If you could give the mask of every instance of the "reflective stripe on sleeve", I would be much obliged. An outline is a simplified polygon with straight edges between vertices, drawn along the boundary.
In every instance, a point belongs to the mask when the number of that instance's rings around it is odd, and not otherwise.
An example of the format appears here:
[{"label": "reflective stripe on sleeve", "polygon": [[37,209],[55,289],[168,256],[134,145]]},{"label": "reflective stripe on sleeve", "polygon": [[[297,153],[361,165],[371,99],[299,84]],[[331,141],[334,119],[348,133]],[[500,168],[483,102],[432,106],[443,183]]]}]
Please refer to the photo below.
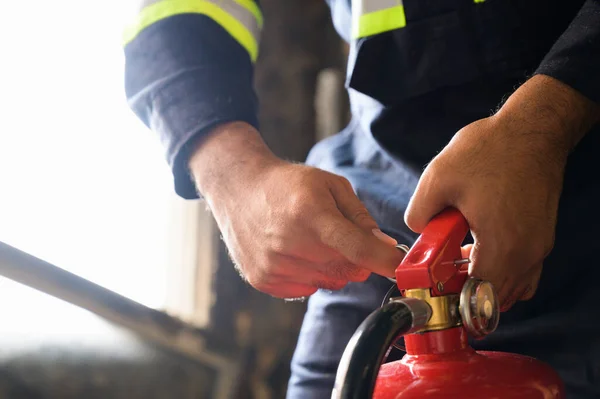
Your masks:
[{"label": "reflective stripe on sleeve", "polygon": [[124,45],[135,39],[139,33],[149,26],[163,19],[180,14],[200,14],[205,15],[212,19],[230,34],[249,54],[252,61],[256,60],[258,53],[258,45],[263,22],[261,10],[253,0],[143,0],[141,9],[134,21],[126,29],[124,33]]},{"label": "reflective stripe on sleeve", "polygon": [[406,19],[403,4],[401,0],[356,0],[352,2],[352,13],[353,19],[352,23],[353,31],[353,36],[355,39],[374,35],[406,26]]}]

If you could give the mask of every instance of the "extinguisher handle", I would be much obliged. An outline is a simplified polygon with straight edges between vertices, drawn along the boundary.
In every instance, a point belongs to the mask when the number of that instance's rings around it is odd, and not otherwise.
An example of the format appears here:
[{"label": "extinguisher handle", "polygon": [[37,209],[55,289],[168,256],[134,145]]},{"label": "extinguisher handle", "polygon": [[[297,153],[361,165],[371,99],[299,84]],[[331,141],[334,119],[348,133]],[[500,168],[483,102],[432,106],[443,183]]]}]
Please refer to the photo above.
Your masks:
[{"label": "extinguisher handle", "polygon": [[455,261],[461,260],[461,245],[469,230],[468,223],[460,211],[454,208],[446,208],[432,219],[427,225],[395,271],[395,275],[398,287],[401,291],[416,288],[430,288],[433,296],[444,295],[451,293],[459,293],[467,277],[466,272],[456,267]]},{"label": "extinguisher handle", "polygon": [[[366,399],[372,397],[380,367],[391,345],[401,336],[415,331],[422,328],[429,320],[431,316],[431,308],[424,301],[413,298],[404,298],[391,301],[370,314],[357,329],[347,346],[339,363],[334,387],[331,399]],[[380,345],[378,350],[376,344]]]}]

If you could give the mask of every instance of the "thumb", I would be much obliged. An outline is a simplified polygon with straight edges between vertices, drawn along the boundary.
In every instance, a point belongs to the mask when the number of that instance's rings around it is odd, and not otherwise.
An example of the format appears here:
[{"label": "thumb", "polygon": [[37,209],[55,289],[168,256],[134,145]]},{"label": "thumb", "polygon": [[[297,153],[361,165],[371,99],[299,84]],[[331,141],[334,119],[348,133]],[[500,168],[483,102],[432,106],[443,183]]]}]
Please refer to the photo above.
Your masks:
[{"label": "thumb", "polygon": [[394,247],[398,244],[397,240],[382,232],[379,228],[377,223],[372,217],[364,205],[356,195],[353,190],[351,184],[346,180],[343,184],[337,185],[332,185],[331,190],[332,194],[339,210],[345,217],[359,227],[366,231],[371,231],[377,238]]},{"label": "thumb", "polygon": [[421,177],[407,207],[404,218],[407,226],[413,231],[417,233],[421,233],[432,218],[444,209],[451,204],[446,183],[440,182],[435,177],[430,164]]},{"label": "thumb", "polygon": [[379,228],[376,222],[372,217],[364,205],[356,195],[350,183],[345,179],[340,179],[330,186],[330,190],[338,209],[344,216],[347,219],[359,227],[366,231],[371,231]]},{"label": "thumb", "polygon": [[323,244],[339,253],[351,263],[359,267],[383,276],[390,277],[394,276],[395,269],[400,263],[403,258],[403,253],[390,244],[376,237],[374,233],[365,231],[357,226],[347,219],[340,213],[331,212],[318,218],[315,226],[318,237]]},{"label": "thumb", "polygon": [[337,211],[341,214],[336,218],[335,211],[329,220],[322,219],[322,226],[319,231],[331,231],[322,238],[322,242],[334,249],[355,265],[384,276],[393,276],[396,268],[403,258],[403,253],[395,248],[396,240],[382,232],[364,205],[356,195],[347,180],[340,180],[338,184],[331,184],[331,191],[337,206]]}]

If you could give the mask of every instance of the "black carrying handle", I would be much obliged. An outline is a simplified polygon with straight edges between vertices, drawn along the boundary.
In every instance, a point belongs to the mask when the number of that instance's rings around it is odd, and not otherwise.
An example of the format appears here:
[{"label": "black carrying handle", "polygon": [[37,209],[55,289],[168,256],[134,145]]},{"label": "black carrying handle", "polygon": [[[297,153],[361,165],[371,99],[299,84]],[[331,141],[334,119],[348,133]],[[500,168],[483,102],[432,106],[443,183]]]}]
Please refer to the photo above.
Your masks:
[{"label": "black carrying handle", "polygon": [[339,365],[331,399],[368,399],[372,397],[379,369],[391,346],[400,336],[418,330],[426,324],[431,316],[431,309],[427,303],[421,300],[412,298],[404,298],[389,302],[369,315],[358,328],[350,340],[344,352]]}]

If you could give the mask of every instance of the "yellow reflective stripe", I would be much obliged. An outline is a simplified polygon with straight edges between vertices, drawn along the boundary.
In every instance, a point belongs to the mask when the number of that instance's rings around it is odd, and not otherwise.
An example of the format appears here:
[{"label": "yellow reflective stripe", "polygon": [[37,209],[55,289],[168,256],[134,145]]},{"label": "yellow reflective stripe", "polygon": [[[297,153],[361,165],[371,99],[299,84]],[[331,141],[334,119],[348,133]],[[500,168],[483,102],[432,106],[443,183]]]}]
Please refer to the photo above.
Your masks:
[{"label": "yellow reflective stripe", "polygon": [[259,28],[263,28],[263,17],[262,12],[260,8],[255,1],[251,0],[236,0],[234,1],[243,7],[248,11],[253,14],[258,24]]},{"label": "yellow reflective stripe", "polygon": [[485,2],[485,0],[474,0],[474,3],[481,3]]},{"label": "yellow reflective stripe", "polygon": [[[227,31],[249,54],[252,61],[256,60],[258,53],[258,32],[252,32],[239,20],[212,2],[205,0],[162,0],[147,6],[142,9],[133,23],[125,29],[123,40],[125,45],[130,42],[143,30],[153,24],[163,19],[180,14],[200,14],[205,15],[212,19]],[[248,8],[249,1],[239,1],[234,1],[256,17],[256,13]],[[262,16],[258,8],[258,12],[261,16],[260,20],[256,20],[257,27],[262,26]]]},{"label": "yellow reflective stripe", "polygon": [[364,14],[359,16],[357,22],[353,27],[354,32],[353,33],[354,38],[360,38],[374,35],[388,31],[406,27],[406,19],[403,5],[399,5],[393,7]]}]

